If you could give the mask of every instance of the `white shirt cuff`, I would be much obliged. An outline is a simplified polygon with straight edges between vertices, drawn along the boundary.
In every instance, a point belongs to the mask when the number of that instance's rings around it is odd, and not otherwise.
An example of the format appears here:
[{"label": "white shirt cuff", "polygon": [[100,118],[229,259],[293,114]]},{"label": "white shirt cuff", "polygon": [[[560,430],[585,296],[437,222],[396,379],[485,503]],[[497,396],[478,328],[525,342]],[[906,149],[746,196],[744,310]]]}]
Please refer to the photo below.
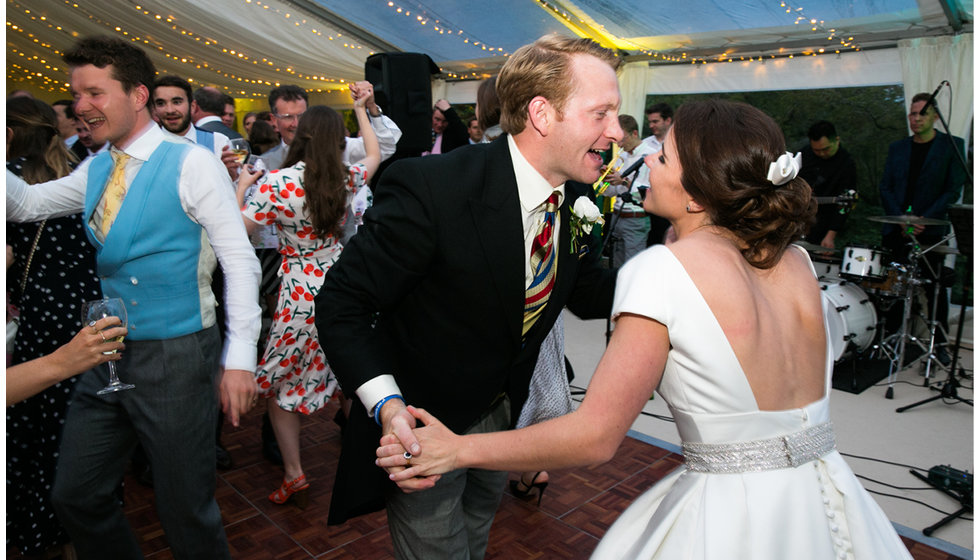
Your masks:
[{"label": "white shirt cuff", "polygon": [[373,411],[376,404],[389,395],[401,395],[401,392],[392,374],[384,374],[371,379],[356,389],[355,393],[367,410],[368,417],[373,417]]},{"label": "white shirt cuff", "polygon": [[226,338],[222,360],[222,364],[226,370],[233,369],[243,370],[254,372],[256,368],[257,357],[256,352],[256,346],[246,341],[237,340],[230,336]]}]

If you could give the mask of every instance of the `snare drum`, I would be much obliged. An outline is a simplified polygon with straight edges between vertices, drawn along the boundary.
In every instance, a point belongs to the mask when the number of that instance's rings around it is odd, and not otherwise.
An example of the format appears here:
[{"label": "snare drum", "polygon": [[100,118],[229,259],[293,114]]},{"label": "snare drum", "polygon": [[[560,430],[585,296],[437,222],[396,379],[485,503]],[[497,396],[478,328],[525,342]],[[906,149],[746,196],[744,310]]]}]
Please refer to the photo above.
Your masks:
[{"label": "snare drum", "polygon": [[836,282],[820,281],[822,296],[828,303],[826,315],[834,360],[839,361],[851,343],[858,352],[868,348],[874,340],[877,321],[877,313],[872,303],[860,287],[850,282]]},{"label": "snare drum", "polygon": [[884,252],[872,248],[856,246],[845,247],[840,272],[843,277],[871,278],[880,279],[885,277],[885,272],[882,263],[884,259]]}]

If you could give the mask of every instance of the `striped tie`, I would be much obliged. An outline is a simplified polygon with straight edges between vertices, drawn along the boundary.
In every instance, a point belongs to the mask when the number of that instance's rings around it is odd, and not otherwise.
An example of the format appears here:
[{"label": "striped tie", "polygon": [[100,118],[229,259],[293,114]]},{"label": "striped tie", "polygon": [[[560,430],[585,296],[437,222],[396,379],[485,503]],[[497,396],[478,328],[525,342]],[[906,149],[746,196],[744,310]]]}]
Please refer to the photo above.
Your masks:
[{"label": "striped tie", "polygon": [[111,154],[114,164],[104,195],[105,202],[101,226],[101,232],[105,237],[116,218],[117,214],[127,190],[127,186],[125,180],[125,166],[130,156],[122,152],[112,151]]},{"label": "striped tie", "polygon": [[558,192],[553,192],[546,202],[544,216],[532,243],[530,258],[530,263],[533,276],[532,282],[526,290],[522,338],[525,337],[540,315],[546,305],[554,284],[556,264],[553,236],[559,197]]}]

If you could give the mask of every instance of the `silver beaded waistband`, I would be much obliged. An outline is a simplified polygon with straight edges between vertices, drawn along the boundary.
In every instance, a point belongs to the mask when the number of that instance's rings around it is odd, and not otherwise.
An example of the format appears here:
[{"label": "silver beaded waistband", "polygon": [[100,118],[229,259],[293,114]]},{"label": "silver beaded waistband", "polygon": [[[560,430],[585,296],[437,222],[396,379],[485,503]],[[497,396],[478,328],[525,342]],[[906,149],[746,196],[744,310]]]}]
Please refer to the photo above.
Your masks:
[{"label": "silver beaded waistband", "polygon": [[784,436],[752,441],[721,444],[699,443],[683,443],[683,451],[687,468],[693,472],[730,474],[735,473],[764,471],[795,467],[815,460],[834,450],[836,446],[834,432],[830,421],[810,428]]}]

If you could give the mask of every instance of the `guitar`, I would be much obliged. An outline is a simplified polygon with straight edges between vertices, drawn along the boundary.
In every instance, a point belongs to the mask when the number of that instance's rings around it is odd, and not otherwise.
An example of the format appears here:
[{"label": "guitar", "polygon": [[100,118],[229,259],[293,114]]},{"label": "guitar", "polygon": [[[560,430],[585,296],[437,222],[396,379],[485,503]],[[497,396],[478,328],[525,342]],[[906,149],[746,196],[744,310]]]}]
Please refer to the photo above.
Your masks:
[{"label": "guitar", "polygon": [[835,204],[839,206],[839,213],[843,215],[849,213],[855,207],[858,200],[859,199],[858,194],[855,190],[851,189],[839,196],[829,197],[813,197],[817,204]]}]

